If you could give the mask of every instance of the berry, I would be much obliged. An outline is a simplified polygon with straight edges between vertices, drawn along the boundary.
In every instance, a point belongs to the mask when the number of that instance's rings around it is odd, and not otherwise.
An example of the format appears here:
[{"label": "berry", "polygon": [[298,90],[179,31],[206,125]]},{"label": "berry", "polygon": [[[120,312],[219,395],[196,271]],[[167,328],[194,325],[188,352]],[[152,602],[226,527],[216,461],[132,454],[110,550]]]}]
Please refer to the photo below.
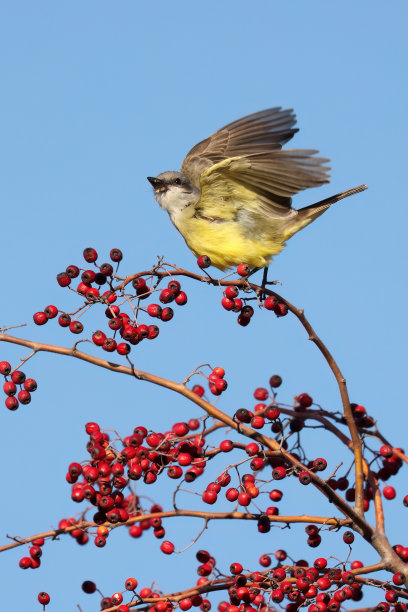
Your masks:
[{"label": "berry", "polygon": [[116,262],[120,262],[123,258],[123,254],[121,250],[116,248],[115,248],[110,251],[110,257],[112,261]]},{"label": "berry", "polygon": [[22,569],[27,569],[31,567],[32,565],[32,559],[29,557],[24,557],[20,559],[19,563],[19,567]]},{"label": "berry", "polygon": [[138,584],[137,580],[135,578],[131,577],[125,581],[125,586],[126,590],[133,591],[135,590]]},{"label": "berry", "polygon": [[271,558],[269,555],[265,554],[263,554],[259,559],[259,563],[264,567],[269,567],[271,564]]},{"label": "berry", "polygon": [[278,303],[275,307],[274,310],[275,313],[277,317],[286,316],[288,312],[288,308],[286,304],[282,303]]},{"label": "berry", "polygon": [[253,394],[255,399],[256,399],[259,401],[264,401],[268,398],[269,394],[268,390],[264,388],[261,387],[256,389],[255,390]]},{"label": "berry", "polygon": [[21,404],[26,405],[30,403],[31,401],[31,396],[29,392],[27,390],[23,389],[19,391],[17,395],[18,400]]},{"label": "berry", "polygon": [[1,361],[0,364],[0,374],[7,376],[10,374],[11,370],[11,366],[9,362],[5,361]]},{"label": "berry", "polygon": [[30,392],[34,392],[37,388],[37,383],[34,379],[30,378],[28,379],[26,379],[23,385],[25,390]]},{"label": "berry", "polygon": [[269,381],[270,386],[273,388],[278,388],[282,383],[282,378],[278,375],[272,375]]},{"label": "berry", "polygon": [[71,278],[75,278],[79,276],[79,273],[80,271],[78,267],[74,265],[69,265],[66,269],[66,271],[67,275]]},{"label": "berry", "polygon": [[221,301],[221,304],[225,310],[229,311],[233,310],[234,306],[234,302],[233,300],[228,298],[229,297],[223,297]]},{"label": "berry", "polygon": [[176,296],[175,301],[179,306],[185,305],[186,304],[188,300],[186,292],[180,291],[178,295]]},{"label": "berry", "polygon": [[50,597],[48,593],[44,592],[40,592],[38,595],[38,599],[39,603],[43,605],[47,605],[50,601]]},{"label": "berry", "polygon": [[12,373],[11,378],[12,382],[19,385],[23,384],[26,378],[25,374],[22,371],[16,370]]},{"label": "berry", "polygon": [[14,396],[17,392],[17,388],[14,382],[10,381],[6,381],[3,385],[3,389],[5,394],[9,396]]},{"label": "berry", "polygon": [[71,321],[71,317],[67,313],[63,313],[59,316],[58,321],[59,325],[62,327],[67,327],[70,325]]},{"label": "berry", "polygon": [[33,317],[34,323],[38,325],[43,325],[48,321],[47,314],[46,316],[45,312],[38,312],[33,315]]},{"label": "berry", "polygon": [[323,458],[318,458],[313,461],[313,468],[317,471],[322,471],[326,469],[327,465],[327,461]]},{"label": "berry", "polygon": [[58,312],[58,311],[57,307],[53,305],[48,305],[44,310],[45,313],[48,319],[54,318],[57,316]]},{"label": "berry", "polygon": [[396,492],[394,487],[390,486],[387,486],[383,488],[383,494],[386,499],[390,500],[395,498],[396,496]]},{"label": "berry", "polygon": [[269,497],[271,500],[276,502],[281,500],[283,496],[283,493],[279,490],[275,490],[277,489],[270,491],[269,496]]},{"label": "berry", "polygon": [[354,541],[354,534],[350,531],[346,531],[343,535],[343,541],[347,544],[352,544]]},{"label": "berry", "polygon": [[69,326],[70,331],[75,334],[81,334],[84,328],[83,325],[80,321],[76,320],[74,321],[72,321]]},{"label": "berry", "polygon": [[171,554],[174,552],[174,548],[175,548],[173,543],[169,541],[163,541],[160,547],[161,551],[166,554]]},{"label": "berry", "polygon": [[274,310],[278,305],[278,301],[276,297],[274,296],[268,296],[264,301],[263,306],[268,310]]},{"label": "berry", "polygon": [[92,336],[92,341],[98,346],[102,346],[106,339],[106,334],[100,330],[97,330]]},{"label": "berry", "polygon": [[8,409],[13,411],[17,409],[19,405],[18,399],[17,398],[13,396],[6,397],[5,404]]},{"label": "berry", "polygon": [[60,286],[63,287],[69,286],[71,283],[71,279],[70,275],[66,272],[62,272],[57,275],[57,281]]},{"label": "berry", "polygon": [[96,260],[98,256],[98,255],[95,249],[88,247],[90,248],[86,248],[83,252],[83,256],[85,260],[89,263],[94,263]]},{"label": "berry", "polygon": [[243,276],[243,277],[248,275],[250,271],[250,266],[246,263],[242,263],[238,265],[237,269],[237,273],[241,276]]},{"label": "berry", "polygon": [[282,466],[278,466],[273,469],[272,474],[273,479],[278,480],[285,478],[286,474],[286,469]]},{"label": "berry", "polygon": [[311,406],[313,402],[312,398],[306,393],[303,393],[296,397],[296,401],[299,406],[304,409],[305,409]]},{"label": "berry", "polygon": [[204,269],[209,267],[210,265],[211,267],[211,259],[206,255],[201,255],[197,260],[197,264],[200,268]]},{"label": "berry", "polygon": [[116,348],[117,352],[121,355],[126,355],[130,353],[131,349],[130,345],[126,343],[119,343]]},{"label": "berry", "polygon": [[200,385],[194,385],[192,392],[201,397],[204,395],[205,391],[205,389]]}]

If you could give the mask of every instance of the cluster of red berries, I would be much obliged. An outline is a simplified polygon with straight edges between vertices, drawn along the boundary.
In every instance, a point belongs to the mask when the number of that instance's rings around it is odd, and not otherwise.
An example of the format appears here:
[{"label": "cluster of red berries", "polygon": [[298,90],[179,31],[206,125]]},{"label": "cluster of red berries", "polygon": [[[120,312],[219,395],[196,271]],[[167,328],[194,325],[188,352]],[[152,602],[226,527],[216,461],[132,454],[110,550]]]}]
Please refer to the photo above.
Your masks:
[{"label": "cluster of red berries", "polygon": [[[225,379],[225,370],[221,367],[217,367],[213,368],[213,369],[208,378],[208,385],[211,392],[214,396],[219,396],[227,389],[228,385]],[[201,385],[195,384],[192,390],[194,393],[200,397],[203,397],[205,390]]]},{"label": "cluster of red berries", "polygon": [[[84,311],[91,305],[99,303],[105,306],[105,313],[109,330],[113,333],[113,337],[109,337],[102,330],[97,330],[92,337],[94,343],[108,352],[116,351],[121,355],[127,355],[131,349],[131,345],[137,345],[144,339],[155,339],[159,333],[159,327],[155,325],[138,324],[134,311],[145,311],[149,316],[164,322],[171,320],[174,314],[173,309],[167,305],[174,301],[178,305],[183,305],[187,303],[187,296],[178,281],[172,279],[159,295],[159,300],[165,307],[153,302],[143,309],[139,304],[132,312],[133,318],[125,312],[121,312],[120,307],[115,304],[118,296],[113,287],[113,281],[118,279],[111,263],[104,263],[99,266],[95,263],[98,257],[96,250],[92,248],[88,248],[82,253],[86,262],[95,265],[96,270],[79,268],[75,265],[70,265],[62,272],[57,275],[57,282],[62,287],[70,286],[73,279],[77,278],[81,272],[81,280],[74,291],[86,300],[85,305],[78,311]],[[38,325],[43,325],[50,319],[55,318],[59,313],[58,322],[61,327],[68,328],[73,334],[79,334],[83,332],[85,326],[78,319],[81,313],[76,318],[72,319],[72,314],[60,311],[53,305],[49,305],[42,311],[37,312],[33,316],[34,322]],[[148,286],[144,277],[137,277],[132,282],[132,286],[135,292],[124,299],[123,303],[129,304],[136,299],[138,303],[150,297],[155,289]],[[110,258],[112,262],[119,264],[123,257],[122,251],[113,248],[110,252]],[[117,331],[124,342],[117,342],[115,338]],[[107,284],[110,288],[102,293],[102,286]],[[124,294],[120,293],[120,297],[124,298]]]},{"label": "cluster of red berries", "polygon": [[[245,302],[248,300],[239,298],[239,288],[235,285],[228,285],[224,291],[224,296],[221,301],[221,304],[224,309],[238,314],[237,323],[244,327],[249,324],[254,313],[254,308]],[[263,305],[265,309],[274,311],[277,317],[281,317],[287,315],[288,311],[287,305],[278,299],[276,296],[272,295],[265,298]],[[237,268],[237,274],[242,277],[248,277],[251,272],[250,266],[246,263],[240,263]],[[208,268],[211,264],[211,260],[207,255],[202,255],[197,260],[198,266],[202,269]]]},{"label": "cluster of red berries", "polygon": [[[6,361],[0,361],[0,374],[6,378],[2,388],[7,396],[5,404],[8,409],[13,411],[17,409],[20,403],[24,405],[31,403],[31,393],[37,389],[37,382],[31,378],[27,378],[24,372],[20,370],[12,370],[10,363]],[[10,380],[7,379],[11,373]],[[19,385],[20,391],[17,391]]]},{"label": "cluster of red berries", "polygon": [[33,540],[29,546],[29,556],[22,557],[19,562],[20,568],[25,569],[37,569],[41,565],[42,548],[45,542],[45,540],[42,536]]},{"label": "cluster of red berries", "polygon": [[[86,432],[90,436],[86,447],[92,459],[83,465],[76,462],[70,464],[66,479],[72,485],[71,496],[73,501],[80,502],[85,499],[98,509],[92,520],[99,525],[95,545],[101,546],[105,545],[108,529],[102,524],[125,522],[131,518],[142,514],[137,496],[131,495],[124,497],[123,491],[132,481],[142,479],[147,484],[153,484],[159,475],[164,472],[172,479],[183,478],[190,483],[203,473],[206,463],[203,447],[206,440],[199,435],[186,439],[189,433],[198,429],[200,424],[197,419],[190,419],[188,423],[182,422],[174,424],[171,430],[164,433],[150,432],[143,426],[136,427],[131,434],[123,439],[121,449],[114,448],[107,433],[101,431],[97,423],[86,423]],[[159,517],[131,525],[129,532],[132,537],[140,537],[145,529],[153,527],[155,536],[162,539],[165,533]],[[71,532],[72,537],[79,537],[82,543],[86,534],[79,528]],[[155,505],[149,511],[156,513],[162,511],[161,507]],[[68,527],[70,523],[64,524],[60,528]]]}]

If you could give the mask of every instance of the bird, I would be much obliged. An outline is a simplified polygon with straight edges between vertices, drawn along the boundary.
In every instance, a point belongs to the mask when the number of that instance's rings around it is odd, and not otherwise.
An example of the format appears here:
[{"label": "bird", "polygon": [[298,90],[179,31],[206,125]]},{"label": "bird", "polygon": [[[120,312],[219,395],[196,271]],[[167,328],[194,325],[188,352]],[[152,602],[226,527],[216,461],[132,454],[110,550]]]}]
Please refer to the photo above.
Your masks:
[{"label": "bird", "polygon": [[267,267],[286,245],[287,240],[317,218],[335,202],[366,189],[367,185],[361,185],[299,209],[292,208],[292,196],[303,190],[329,183],[328,159],[316,156],[319,152],[313,149],[281,149],[298,132],[294,110],[275,107],[250,114],[226,125],[193,147],[186,156],[181,166],[181,171],[168,171],[146,178],[154,188],[154,196],[161,208],[167,211],[172,222],[196,257],[209,256],[212,265],[221,270],[230,269],[244,262],[254,270]]}]

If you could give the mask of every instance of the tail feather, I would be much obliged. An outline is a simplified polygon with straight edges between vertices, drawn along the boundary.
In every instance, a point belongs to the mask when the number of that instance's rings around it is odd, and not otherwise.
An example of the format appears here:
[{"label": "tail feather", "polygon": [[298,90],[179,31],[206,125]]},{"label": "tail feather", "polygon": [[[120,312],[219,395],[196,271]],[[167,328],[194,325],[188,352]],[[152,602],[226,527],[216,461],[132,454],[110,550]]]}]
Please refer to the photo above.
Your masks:
[{"label": "tail feather", "polygon": [[363,191],[367,189],[367,185],[364,184],[345,191],[298,210],[295,218],[291,222],[284,233],[284,240],[286,240],[292,236],[301,229],[309,224],[322,214],[333,204],[347,197]]},{"label": "tail feather", "polygon": [[335,195],[303,208],[298,211],[299,215],[307,217],[311,215],[309,213],[313,211],[318,214],[323,212],[334,203],[352,195],[359,193],[367,189],[369,187],[364,184],[359,186],[345,191]]}]

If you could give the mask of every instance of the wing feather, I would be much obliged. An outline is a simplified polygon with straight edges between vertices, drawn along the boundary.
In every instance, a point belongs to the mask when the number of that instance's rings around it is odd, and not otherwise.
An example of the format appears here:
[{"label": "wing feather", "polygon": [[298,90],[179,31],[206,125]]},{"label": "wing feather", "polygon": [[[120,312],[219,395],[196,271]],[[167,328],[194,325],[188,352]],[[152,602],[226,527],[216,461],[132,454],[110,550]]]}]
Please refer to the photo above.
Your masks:
[{"label": "wing feather", "polygon": [[260,153],[266,150],[280,150],[283,145],[291,139],[298,129],[293,127],[297,121],[292,109],[283,110],[280,106],[258,112],[239,119],[225,126],[193,147],[184,159],[181,169],[182,173],[187,175],[196,187],[200,187],[200,176],[204,170],[228,158],[255,153]]},{"label": "wing feather", "polygon": [[200,176],[201,197],[196,207],[203,216],[212,216],[217,208],[222,218],[224,210],[227,219],[232,217],[234,208],[236,214],[242,209],[257,215],[263,215],[268,218],[282,218],[292,213],[290,198],[301,190],[328,182],[328,168],[325,164],[328,160],[314,156],[317,152],[313,150],[273,150],[244,156],[227,159],[217,163],[206,169]]}]

